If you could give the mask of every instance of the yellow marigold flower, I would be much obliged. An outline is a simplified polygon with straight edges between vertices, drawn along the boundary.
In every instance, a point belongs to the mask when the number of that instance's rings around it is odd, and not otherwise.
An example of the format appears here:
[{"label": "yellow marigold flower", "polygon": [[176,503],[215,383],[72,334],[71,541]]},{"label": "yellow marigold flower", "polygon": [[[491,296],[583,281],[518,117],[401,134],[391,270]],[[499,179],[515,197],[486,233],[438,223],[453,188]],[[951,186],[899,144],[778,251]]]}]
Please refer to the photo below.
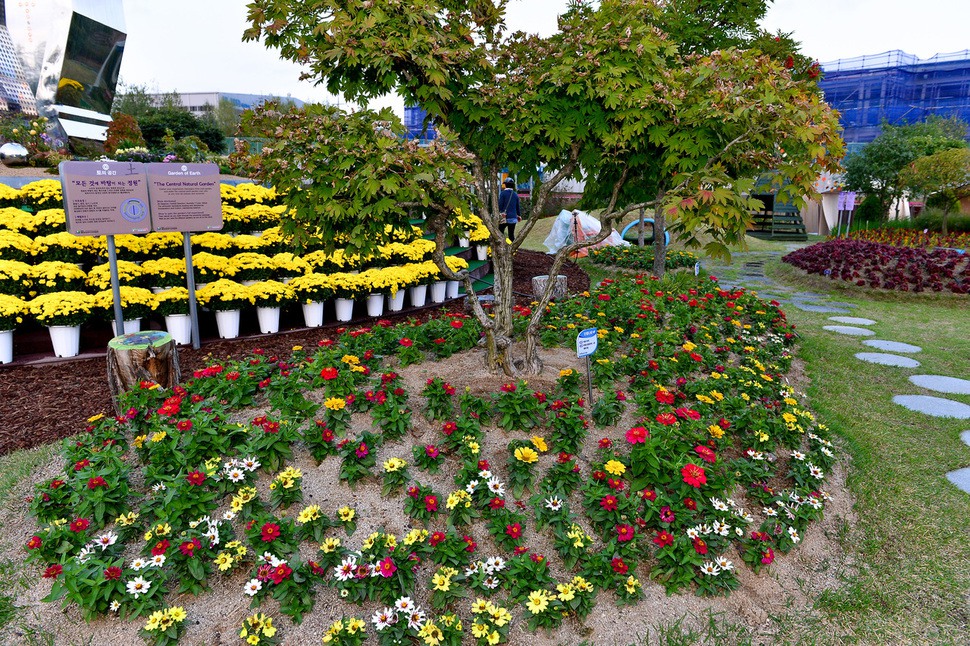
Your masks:
[{"label": "yellow marigold flower", "polygon": [[387,460],[383,463],[383,468],[385,472],[391,473],[399,471],[407,466],[406,461],[400,458],[395,457]]},{"label": "yellow marigold flower", "polygon": [[330,397],[325,402],[325,407],[329,410],[333,411],[337,411],[342,410],[346,408],[346,402],[344,398]]},{"label": "yellow marigold flower", "polygon": [[540,436],[532,436],[531,441],[534,447],[540,452],[544,452],[548,451],[548,446],[545,440]]},{"label": "yellow marigold flower", "polygon": [[514,457],[519,461],[527,464],[531,464],[537,462],[539,457],[536,451],[528,447],[520,447],[515,449],[514,453]]},{"label": "yellow marigold flower", "polygon": [[718,425],[712,425],[708,427],[709,434],[715,439],[720,439],[724,434],[724,430]]},{"label": "yellow marigold flower", "polygon": [[539,614],[547,609],[549,604],[549,594],[543,590],[537,590],[532,592],[528,595],[527,608],[533,615]]},{"label": "yellow marigold flower", "polygon": [[297,517],[297,523],[301,524],[305,524],[321,517],[321,508],[317,505],[310,505],[301,510]]},{"label": "yellow marigold flower", "polygon": [[349,522],[353,520],[355,516],[355,510],[349,506],[345,506],[338,510],[338,516],[342,522]]},{"label": "yellow marigold flower", "polygon": [[635,577],[631,575],[628,578],[625,583],[625,588],[628,594],[632,595],[636,593],[636,589],[641,586],[639,580]]},{"label": "yellow marigold flower", "polygon": [[157,443],[163,440],[167,437],[167,433],[164,431],[160,431],[155,433],[151,436],[150,442]]},{"label": "yellow marigold flower", "polygon": [[320,546],[320,550],[326,553],[331,553],[335,551],[339,548],[341,544],[341,539],[334,537],[329,537],[324,539]]},{"label": "yellow marigold flower", "polygon": [[472,623],[472,633],[473,637],[478,638],[484,638],[489,632],[489,628],[486,624]]},{"label": "yellow marigold flower", "polygon": [[604,469],[609,473],[616,476],[622,476],[625,472],[626,468],[624,464],[620,461],[611,459],[604,464]]},{"label": "yellow marigold flower", "polygon": [[557,584],[557,591],[559,592],[558,597],[559,600],[564,602],[572,600],[575,596],[575,591],[571,584]]},{"label": "yellow marigold flower", "polygon": [[571,368],[567,368],[565,369],[561,369],[559,373],[559,378],[571,376],[574,372]]},{"label": "yellow marigold flower", "polygon": [[225,571],[231,568],[234,562],[232,555],[227,552],[222,552],[218,554],[215,560],[215,564],[218,566],[220,571]]}]

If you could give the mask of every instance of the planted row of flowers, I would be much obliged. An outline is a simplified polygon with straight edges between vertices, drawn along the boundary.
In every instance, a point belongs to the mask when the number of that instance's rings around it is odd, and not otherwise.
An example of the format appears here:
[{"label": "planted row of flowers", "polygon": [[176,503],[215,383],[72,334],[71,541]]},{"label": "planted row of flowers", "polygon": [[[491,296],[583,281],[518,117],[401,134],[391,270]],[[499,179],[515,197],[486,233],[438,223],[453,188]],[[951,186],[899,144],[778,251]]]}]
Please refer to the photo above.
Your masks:
[{"label": "planted row of flowers", "polygon": [[933,232],[926,230],[890,228],[881,228],[877,229],[855,231],[848,235],[850,239],[891,245],[897,247],[915,247],[924,248],[941,247],[966,250],[970,248],[970,233],[950,233],[945,236],[939,232]]},{"label": "planted row of flowers", "polygon": [[832,240],[812,245],[787,254],[782,260],[809,273],[826,276],[865,287],[917,292],[931,291],[970,294],[970,256],[953,249],[896,246],[852,238]]},{"label": "planted row of flowers", "polygon": [[[652,246],[641,247],[634,245],[628,246],[610,246],[597,248],[590,251],[589,257],[593,262],[611,266],[642,271],[651,271],[653,263],[654,254]],[[668,250],[665,257],[665,269],[670,270],[681,268],[692,267],[698,262],[699,258],[692,252]]]},{"label": "planted row of flowers", "polygon": [[[125,396],[126,415],[91,419],[86,432],[63,443],[64,473],[37,484],[30,506],[41,525],[26,547],[30,559],[44,563],[52,588],[48,600],[78,605],[87,618],[115,612],[130,617],[148,617],[145,635],[161,644],[177,637],[183,624],[164,614],[176,594],[203,595],[214,577],[226,577],[256,609],[277,608],[296,624],[313,609],[318,591],[327,587],[368,610],[334,618],[324,642],[359,643],[372,633],[382,645],[409,639],[427,644],[504,643],[513,622],[549,629],[586,618],[607,591],[617,604],[636,604],[650,578],[672,593],[725,594],[739,585],[736,573],[742,562],[757,572],[796,545],[825,508],[824,476],[836,460],[826,431],[783,384],[795,335],[778,306],[706,281],[685,293],[665,292],[650,278],[631,276],[602,282],[593,292],[549,306],[544,343],[568,344],[577,329],[596,326],[601,338],[591,374],[597,392],[589,402],[579,372],[566,368],[546,393],[523,381],[505,383],[491,393],[431,377],[419,393],[409,392],[396,369],[474,347],[481,333],[476,321],[457,314],[420,325],[378,325],[346,331],[313,349],[295,348],[291,357],[252,356],[208,366],[170,393],[148,383]],[[354,536],[359,522],[375,527],[382,510],[356,506],[353,489],[380,488],[382,504],[401,505],[412,521],[410,530]],[[329,488],[352,488],[338,497],[351,502],[331,512],[311,503],[300,508],[305,480],[321,477],[310,461],[339,460],[339,482],[317,483]],[[246,640],[267,618],[255,614],[242,626]],[[250,644],[277,638],[278,622]],[[248,424],[230,422],[241,408],[251,411]],[[531,311],[519,307],[516,326],[527,326]]]}]

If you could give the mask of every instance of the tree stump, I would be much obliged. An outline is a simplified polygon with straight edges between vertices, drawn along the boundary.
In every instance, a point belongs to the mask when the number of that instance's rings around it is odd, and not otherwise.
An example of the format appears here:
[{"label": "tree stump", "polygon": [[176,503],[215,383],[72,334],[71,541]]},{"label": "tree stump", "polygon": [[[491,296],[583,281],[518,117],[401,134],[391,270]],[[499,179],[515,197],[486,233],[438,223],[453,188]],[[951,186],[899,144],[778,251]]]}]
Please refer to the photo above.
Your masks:
[{"label": "tree stump", "polygon": [[[552,291],[551,300],[556,301],[560,300],[566,297],[567,293],[567,275],[557,275],[555,278],[555,284]],[[533,294],[537,299],[541,297],[546,289],[549,278],[548,274],[532,277],[532,284]]]},{"label": "tree stump", "polygon": [[106,361],[108,384],[117,414],[121,413],[119,399],[121,394],[133,388],[138,388],[141,381],[152,381],[169,390],[179,383],[180,375],[177,346],[171,335],[160,331],[147,331],[117,336],[109,341]]}]

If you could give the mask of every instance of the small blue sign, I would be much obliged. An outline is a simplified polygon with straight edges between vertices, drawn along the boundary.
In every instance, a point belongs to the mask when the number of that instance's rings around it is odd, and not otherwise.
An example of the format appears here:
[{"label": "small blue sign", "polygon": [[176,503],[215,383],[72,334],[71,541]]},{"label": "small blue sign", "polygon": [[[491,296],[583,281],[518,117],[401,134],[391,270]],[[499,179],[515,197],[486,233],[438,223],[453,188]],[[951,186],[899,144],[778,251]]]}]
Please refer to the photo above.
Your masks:
[{"label": "small blue sign", "polygon": [[596,350],[598,346],[598,332],[597,328],[588,328],[579,332],[576,342],[577,352],[577,357],[580,358],[592,355]]}]

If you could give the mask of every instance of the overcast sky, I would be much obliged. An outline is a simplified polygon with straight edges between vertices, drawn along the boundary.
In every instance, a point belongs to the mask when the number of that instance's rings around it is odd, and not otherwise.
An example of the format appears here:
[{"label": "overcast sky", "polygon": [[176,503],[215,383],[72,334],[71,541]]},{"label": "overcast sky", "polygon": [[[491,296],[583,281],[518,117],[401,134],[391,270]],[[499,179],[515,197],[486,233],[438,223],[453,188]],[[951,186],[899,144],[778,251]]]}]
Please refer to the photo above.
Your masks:
[{"label": "overcast sky", "polygon": [[[242,43],[241,36],[246,27],[246,0],[123,0],[128,36],[121,72],[122,81],[164,91],[214,91],[291,96],[307,101],[332,101],[323,88],[298,80],[300,71],[296,65],[280,61],[277,54],[258,43]],[[763,24],[767,30],[792,32],[796,40],[801,40],[803,53],[822,62],[897,49],[925,58],[941,53],[970,49],[970,0],[775,0]],[[547,34],[556,29],[556,16],[566,5],[565,0],[509,0],[508,27]]]}]

